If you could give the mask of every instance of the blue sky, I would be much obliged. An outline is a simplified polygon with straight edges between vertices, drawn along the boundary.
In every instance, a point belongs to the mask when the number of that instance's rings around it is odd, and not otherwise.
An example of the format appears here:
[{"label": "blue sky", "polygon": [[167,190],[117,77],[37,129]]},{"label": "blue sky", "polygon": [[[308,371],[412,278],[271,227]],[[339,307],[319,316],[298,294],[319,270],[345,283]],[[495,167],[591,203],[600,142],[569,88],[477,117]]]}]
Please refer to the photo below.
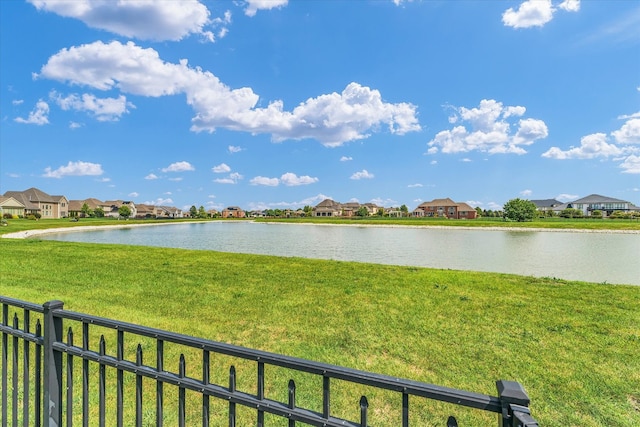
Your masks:
[{"label": "blue sky", "polygon": [[640,204],[640,0],[521,0],[511,1],[327,0],[167,1],[14,0],[0,2],[0,193],[34,187],[73,199],[123,200],[187,208],[192,205],[220,209],[234,204],[245,209],[300,208],[326,199],[415,208],[420,202],[446,197],[486,209],[499,209],[511,198],[573,200],[594,193]]}]

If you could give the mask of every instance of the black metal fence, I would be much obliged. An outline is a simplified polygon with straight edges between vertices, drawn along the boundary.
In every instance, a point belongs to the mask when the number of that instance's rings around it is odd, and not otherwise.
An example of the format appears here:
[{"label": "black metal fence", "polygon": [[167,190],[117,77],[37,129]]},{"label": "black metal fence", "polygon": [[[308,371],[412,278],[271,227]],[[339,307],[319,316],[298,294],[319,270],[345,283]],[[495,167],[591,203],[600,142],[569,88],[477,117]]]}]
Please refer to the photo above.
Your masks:
[{"label": "black metal fence", "polygon": [[[338,415],[332,406],[332,385],[338,382],[362,385],[374,390],[397,395],[399,419],[397,425],[407,426],[420,424],[418,417],[409,407],[410,399],[423,398],[494,413],[501,427],[531,427],[539,425],[530,415],[528,395],[518,382],[496,381],[498,397],[443,387],[240,347],[65,310],[61,301],[51,301],[40,305],[0,296],[2,307],[2,356],[1,426],[17,426],[128,425],[211,425],[215,416],[219,423],[221,411],[225,425],[265,425],[265,413],[272,425],[353,426],[367,427],[370,409],[367,397],[353,398],[355,420]],[[305,399],[296,399],[297,384],[292,378],[278,400],[265,393],[265,367],[313,376],[318,384],[317,409]],[[251,393],[238,386],[239,377],[233,364],[224,374],[225,381],[216,381],[211,368],[213,359],[220,355],[253,366]],[[170,345],[188,349],[189,359],[202,370],[199,376],[188,375],[185,353],[180,353],[177,370],[166,369],[165,347]],[[146,352],[156,356],[154,366],[142,362]],[[74,344],[74,326],[81,330],[81,344]],[[102,331],[116,335],[109,347]],[[448,416],[447,427],[457,426],[458,422],[454,416]],[[187,392],[192,400],[188,405]]]}]

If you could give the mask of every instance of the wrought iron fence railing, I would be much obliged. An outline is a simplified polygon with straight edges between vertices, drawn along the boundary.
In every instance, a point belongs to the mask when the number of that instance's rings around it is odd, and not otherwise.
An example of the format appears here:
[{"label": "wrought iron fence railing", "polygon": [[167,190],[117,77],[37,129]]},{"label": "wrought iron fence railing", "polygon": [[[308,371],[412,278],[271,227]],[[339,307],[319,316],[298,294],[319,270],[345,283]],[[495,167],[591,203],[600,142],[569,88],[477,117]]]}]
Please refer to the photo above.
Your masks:
[{"label": "wrought iron fence railing", "polygon": [[[400,419],[397,425],[408,426],[421,424],[409,408],[410,398],[423,398],[495,413],[500,427],[533,427],[539,425],[530,414],[528,397],[521,384],[511,381],[496,381],[498,397],[408,380],[241,347],[66,310],[61,301],[51,301],[41,305],[0,296],[2,307],[1,377],[1,426],[10,426],[115,425],[196,425],[209,426],[222,410],[229,426],[254,424],[260,427],[265,426],[265,415],[289,426],[304,425],[336,427],[369,425],[369,402],[366,396],[353,399],[356,416],[348,419],[335,411],[332,405],[332,385],[338,382],[360,385],[398,395]],[[265,392],[266,377],[265,367],[313,376],[319,385],[316,400],[321,403],[316,407],[306,399],[297,399],[297,383],[291,378],[284,393],[276,393],[282,398],[275,398]],[[253,365],[252,392],[247,391],[246,381],[241,388],[236,366],[231,365],[223,382],[211,369],[213,358],[222,356]],[[188,351],[179,354],[177,370],[167,369],[166,346],[177,346]],[[457,426],[458,422],[454,416],[448,416],[447,427]],[[155,357],[155,364],[146,364],[143,359],[150,354]],[[114,334],[115,342],[106,343],[105,334]],[[81,344],[76,343],[75,332],[81,330]],[[189,363],[200,369],[200,375],[193,375],[194,368]]]}]

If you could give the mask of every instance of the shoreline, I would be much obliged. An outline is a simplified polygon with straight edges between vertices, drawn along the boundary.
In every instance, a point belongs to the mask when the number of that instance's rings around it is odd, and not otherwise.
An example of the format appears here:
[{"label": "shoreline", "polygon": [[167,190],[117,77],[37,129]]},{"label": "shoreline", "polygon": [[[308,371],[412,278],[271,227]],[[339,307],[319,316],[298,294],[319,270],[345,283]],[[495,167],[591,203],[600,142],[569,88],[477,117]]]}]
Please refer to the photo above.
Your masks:
[{"label": "shoreline", "polygon": [[[253,223],[295,225],[314,226],[361,227],[386,228],[415,228],[444,229],[476,231],[501,231],[524,232],[554,232],[577,233],[600,233],[623,234],[640,234],[640,230],[618,230],[608,229],[604,230],[600,229],[596,230],[590,229],[561,229],[547,228],[507,227],[482,227],[460,226],[426,225],[373,224],[342,224],[330,223],[326,224],[316,223],[299,223],[289,224],[281,222],[271,222],[267,221],[263,222],[249,221]],[[132,224],[98,225],[63,227],[44,229],[25,230],[17,232],[3,234],[1,238],[18,239],[25,239],[39,236],[40,235],[73,232],[78,232],[95,231],[103,229],[112,229],[157,226],[162,226],[182,224],[207,223],[212,221],[194,221],[192,222],[154,223],[146,224]]]}]

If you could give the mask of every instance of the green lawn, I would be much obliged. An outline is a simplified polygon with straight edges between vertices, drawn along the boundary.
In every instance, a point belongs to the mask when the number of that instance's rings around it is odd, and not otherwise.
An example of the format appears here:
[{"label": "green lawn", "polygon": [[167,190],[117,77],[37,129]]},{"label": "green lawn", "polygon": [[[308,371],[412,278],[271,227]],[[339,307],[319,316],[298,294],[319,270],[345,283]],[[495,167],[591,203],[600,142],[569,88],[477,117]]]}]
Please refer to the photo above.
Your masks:
[{"label": "green lawn", "polygon": [[[0,239],[0,294],[39,303],[54,299],[63,300],[67,309],[259,349],[456,388],[496,395],[495,379],[520,381],[532,398],[532,413],[543,426],[640,426],[640,287],[598,284],[508,275],[290,258],[117,245],[99,245],[49,241]],[[461,425],[485,425],[488,420],[476,411],[459,411],[447,405],[430,406],[431,416],[421,412],[415,425],[444,425],[447,415],[455,413]],[[376,406],[369,418],[373,425],[396,425],[393,404],[373,395]],[[56,221],[14,221],[0,232],[17,231],[18,224],[57,226]],[[493,426],[497,418],[490,417]]]}]

